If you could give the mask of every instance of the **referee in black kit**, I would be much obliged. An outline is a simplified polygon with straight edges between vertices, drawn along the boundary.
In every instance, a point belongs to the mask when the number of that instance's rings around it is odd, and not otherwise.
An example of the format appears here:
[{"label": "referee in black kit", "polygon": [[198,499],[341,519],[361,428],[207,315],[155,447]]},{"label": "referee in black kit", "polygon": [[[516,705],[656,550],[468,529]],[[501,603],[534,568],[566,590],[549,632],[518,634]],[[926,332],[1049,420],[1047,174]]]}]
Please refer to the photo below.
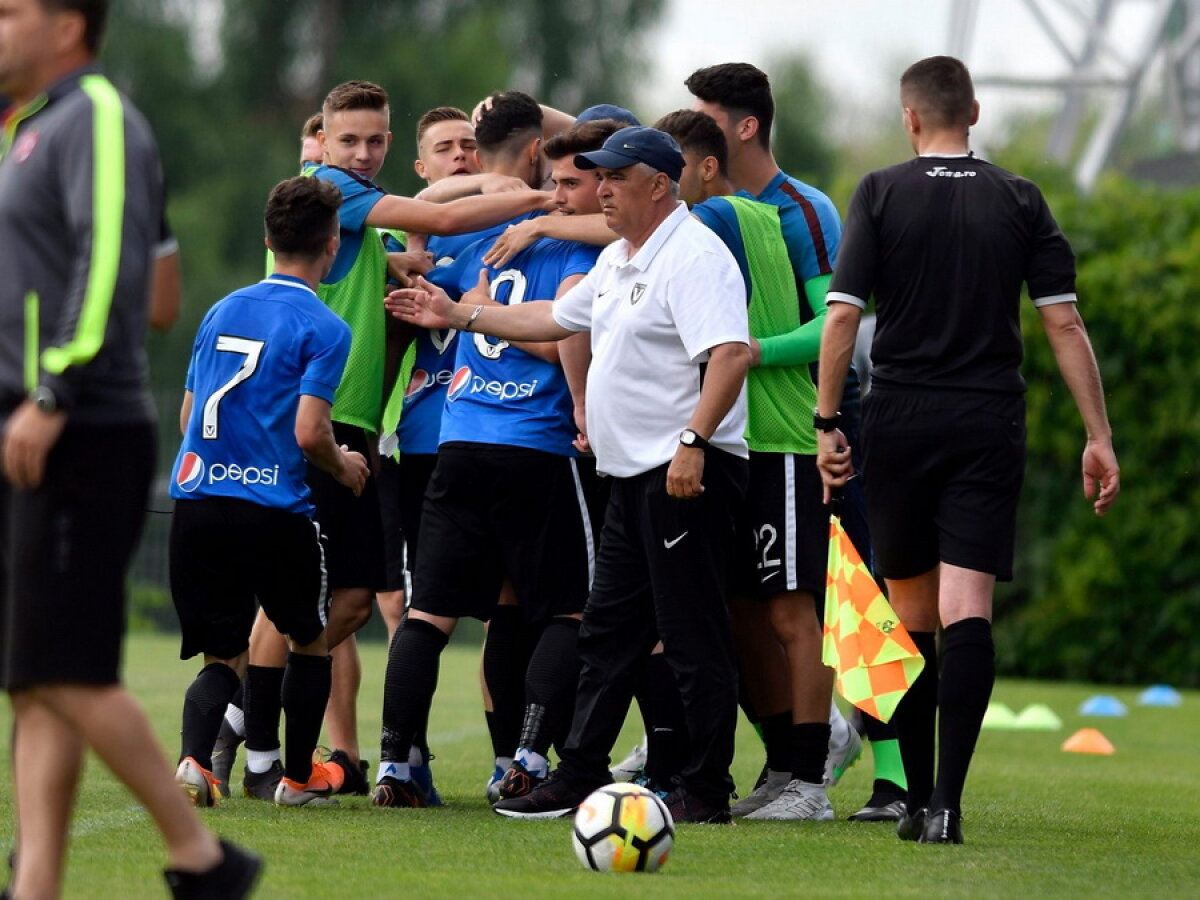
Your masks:
[{"label": "referee in black kit", "polygon": [[[1098,368],[1076,303],[1074,255],[1036,185],[977,158],[968,150],[968,133],[979,112],[969,72],[957,59],[941,56],[918,61],[900,78],[903,120],[918,158],[865,176],[851,202],[823,334],[815,425],[819,431],[818,461],[828,494],[852,474],[850,455],[837,421],[837,408],[862,309],[874,294],[878,325],[872,345],[872,388],[864,403],[863,432],[867,508],[879,574],[886,579],[891,601],[927,664],[894,714],[908,783],[907,813],[897,825],[900,838],[928,843],[962,843],[960,797],[995,677],[991,619],[994,584],[1012,577],[1016,512],[1025,463],[1025,414],[1019,305],[1025,283],[1087,430],[1082,462],[1084,490],[1099,516],[1108,511],[1119,490],[1119,476]],[[944,627],[940,681],[935,631]],[[934,777],[936,715],[938,766]]]}]

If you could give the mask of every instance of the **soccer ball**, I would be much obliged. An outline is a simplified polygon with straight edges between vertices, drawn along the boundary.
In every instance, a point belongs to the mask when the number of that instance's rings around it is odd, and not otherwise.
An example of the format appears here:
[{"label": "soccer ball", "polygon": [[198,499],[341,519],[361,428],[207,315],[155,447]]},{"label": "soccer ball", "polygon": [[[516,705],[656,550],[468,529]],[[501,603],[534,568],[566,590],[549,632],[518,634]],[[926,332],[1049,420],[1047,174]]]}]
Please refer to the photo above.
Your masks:
[{"label": "soccer ball", "polygon": [[664,803],[654,792],[633,783],[613,783],[596,790],[580,805],[574,820],[572,840],[577,857],[584,866],[597,871],[632,872],[654,872],[664,863],[673,844],[674,826],[671,816]]}]

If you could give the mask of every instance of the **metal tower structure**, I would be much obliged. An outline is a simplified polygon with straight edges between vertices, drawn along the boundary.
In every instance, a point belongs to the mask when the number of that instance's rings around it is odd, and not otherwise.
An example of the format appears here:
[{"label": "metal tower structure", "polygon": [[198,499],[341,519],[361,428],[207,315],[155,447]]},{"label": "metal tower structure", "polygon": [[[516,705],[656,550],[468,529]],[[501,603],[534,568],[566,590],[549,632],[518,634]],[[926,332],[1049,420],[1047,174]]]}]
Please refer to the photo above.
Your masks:
[{"label": "metal tower structure", "polygon": [[[1182,150],[1200,152],[1200,0],[996,0],[1006,7],[1021,7],[1061,57],[1065,71],[1052,77],[1029,77],[1012,73],[972,71],[978,85],[1022,89],[1054,90],[1061,94],[1062,105],[1048,140],[1047,153],[1058,162],[1069,162],[1090,107],[1099,111],[1099,118],[1090,130],[1073,174],[1080,188],[1089,191],[1108,162],[1119,137],[1148,86],[1148,74],[1162,72],[1171,121]],[[975,33],[982,0],[952,0],[949,39],[950,53],[970,63],[970,44]],[[1132,19],[1139,24],[1132,30],[1128,24]]]}]

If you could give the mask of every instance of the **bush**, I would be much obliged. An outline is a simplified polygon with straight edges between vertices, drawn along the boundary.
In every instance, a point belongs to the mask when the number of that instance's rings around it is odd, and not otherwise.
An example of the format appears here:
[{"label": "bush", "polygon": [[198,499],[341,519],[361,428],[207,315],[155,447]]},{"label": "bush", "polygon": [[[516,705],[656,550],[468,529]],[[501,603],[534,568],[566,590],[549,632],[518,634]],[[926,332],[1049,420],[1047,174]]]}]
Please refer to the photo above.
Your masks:
[{"label": "bush", "polygon": [[1019,524],[1016,580],[1002,588],[997,599],[998,663],[1005,674],[1131,683],[1158,682],[1194,686],[1200,684],[1200,644],[1189,639],[1191,619],[1200,611],[1200,556],[1196,534],[1197,458],[1200,454],[1200,420],[1195,366],[1200,329],[1200,190],[1169,194],[1114,177],[1086,199],[1067,194],[1049,199],[1077,254],[1079,302],[1101,369],[1122,477],[1122,493],[1107,517],[1097,520],[1080,491],[1079,460],[1085,436],[1074,404],[1061,378],[1035,312],[1027,306],[1023,320],[1027,353],[1024,371],[1028,384],[1029,460]]}]

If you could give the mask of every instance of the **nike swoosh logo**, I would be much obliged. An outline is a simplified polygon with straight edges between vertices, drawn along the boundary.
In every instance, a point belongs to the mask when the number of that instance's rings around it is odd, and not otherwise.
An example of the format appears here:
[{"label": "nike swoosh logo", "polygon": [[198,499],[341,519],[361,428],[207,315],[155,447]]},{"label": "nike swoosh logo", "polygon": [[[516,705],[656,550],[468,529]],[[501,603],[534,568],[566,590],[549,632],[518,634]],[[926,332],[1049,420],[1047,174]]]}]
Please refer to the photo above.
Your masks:
[{"label": "nike swoosh logo", "polygon": [[671,549],[682,540],[690,532],[686,531],[672,540],[664,539],[663,544],[665,549]]}]

